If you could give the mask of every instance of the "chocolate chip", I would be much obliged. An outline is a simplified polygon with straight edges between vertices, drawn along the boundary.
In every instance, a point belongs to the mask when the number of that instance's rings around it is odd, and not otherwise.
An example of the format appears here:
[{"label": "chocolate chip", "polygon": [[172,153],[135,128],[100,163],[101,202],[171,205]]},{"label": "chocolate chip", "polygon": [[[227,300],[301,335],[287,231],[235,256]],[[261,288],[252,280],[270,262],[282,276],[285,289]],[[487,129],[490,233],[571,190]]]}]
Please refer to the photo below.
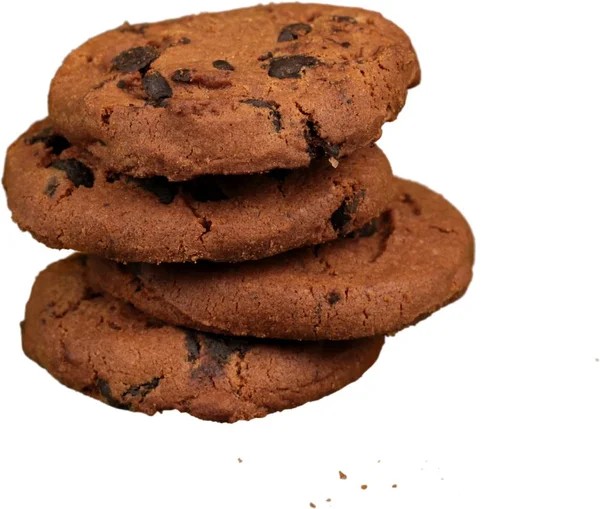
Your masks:
[{"label": "chocolate chip", "polygon": [[350,225],[359,206],[366,193],[367,192],[363,189],[349,197],[345,198],[341,204],[332,215],[330,219],[332,225],[335,231],[341,234],[346,233],[346,229]]},{"label": "chocolate chip", "polygon": [[228,62],[224,60],[216,60],[213,62],[213,66],[217,69],[227,71],[233,71],[234,67]]},{"label": "chocolate chip", "polygon": [[373,236],[378,230],[378,219],[374,218],[369,222],[362,226],[360,229],[356,231],[354,236],[362,237],[364,238]]},{"label": "chocolate chip", "polygon": [[48,180],[44,190],[44,194],[51,198],[53,198],[58,187],[59,187],[59,183],[57,178],[55,177],[57,176],[53,176],[48,179]]},{"label": "chocolate chip", "polygon": [[204,203],[206,202],[226,200],[228,197],[221,188],[214,177],[210,176],[205,176],[191,181],[187,186],[188,191],[194,200]]},{"label": "chocolate chip", "polygon": [[38,143],[43,143],[46,147],[51,149],[52,153],[56,155],[60,155],[65,150],[71,146],[70,142],[62,136],[54,133],[51,127],[45,128],[37,134],[24,140],[27,145],[30,145]]},{"label": "chocolate chip", "polygon": [[333,306],[334,305],[342,299],[341,295],[336,291],[334,290],[329,293],[327,300],[329,304]]},{"label": "chocolate chip", "polygon": [[258,57],[258,61],[260,61],[262,62],[273,58],[273,53],[269,51],[269,52]]},{"label": "chocolate chip", "polygon": [[166,177],[160,176],[157,176],[145,179],[137,179],[135,180],[141,188],[156,195],[160,202],[167,205],[172,203],[178,193],[179,185],[178,183],[169,181]]},{"label": "chocolate chip", "polygon": [[190,329],[185,329],[185,338],[186,346],[188,353],[188,362],[194,362],[199,358],[201,347],[199,340],[199,334],[197,331]]},{"label": "chocolate chip", "polygon": [[125,73],[140,71],[143,73],[148,69],[151,63],[159,57],[159,53],[155,48],[148,46],[143,46],[139,47],[135,47],[122,52],[112,60],[114,69]]},{"label": "chocolate chip", "polygon": [[275,132],[279,132],[281,129],[281,114],[278,110],[279,106],[278,104],[272,101],[266,101],[258,99],[246,99],[239,102],[250,105],[257,108],[266,108],[270,110],[269,115],[274,126]]},{"label": "chocolate chip", "polygon": [[342,47],[347,48],[351,46],[350,42],[346,41],[342,42],[341,45]]},{"label": "chocolate chip", "polygon": [[161,377],[154,377],[151,381],[134,386],[129,387],[127,390],[122,393],[121,397],[124,398],[129,396],[134,397],[141,396],[142,398],[152,391],[157,388],[161,380]]},{"label": "chocolate chip", "polygon": [[315,57],[302,55],[294,55],[288,56],[278,57],[271,60],[268,73],[270,77],[281,79],[294,78],[301,78],[301,71],[306,67],[313,67],[321,63]]},{"label": "chocolate chip", "polygon": [[186,45],[191,43],[191,39],[188,39],[190,38],[183,36],[179,41],[180,44]]},{"label": "chocolate chip", "polygon": [[296,24],[291,24],[284,27],[279,34],[277,42],[285,42],[295,40],[300,36],[310,33],[312,29],[310,25],[303,23],[294,23]]},{"label": "chocolate chip", "polygon": [[94,184],[94,175],[91,169],[81,162],[75,159],[55,160],[51,165],[52,167],[66,172],[67,176],[76,187],[80,187],[82,185],[87,188],[92,188]]},{"label": "chocolate chip", "polygon": [[341,23],[346,23],[355,24],[357,23],[356,19],[350,16],[342,16],[334,15],[332,18],[333,21]]},{"label": "chocolate chip", "polygon": [[97,381],[97,386],[101,396],[103,396],[107,404],[114,407],[119,409],[130,410],[131,405],[127,403],[123,403],[114,397],[113,397],[111,389],[109,384],[106,380],[99,378]]},{"label": "chocolate chip", "polygon": [[153,72],[145,75],[142,79],[142,85],[144,90],[148,95],[150,104],[156,107],[165,106],[165,100],[172,97],[172,90],[167,81],[159,72]]},{"label": "chocolate chip", "polygon": [[244,355],[249,348],[249,344],[247,340],[238,338],[234,338],[225,336],[221,336],[205,333],[204,344],[211,359],[217,363],[221,367],[225,365],[232,354],[237,353]]},{"label": "chocolate chip", "polygon": [[411,206],[412,211],[415,216],[420,216],[422,211],[420,205],[414,200],[410,194],[406,193],[405,193],[401,201]]},{"label": "chocolate chip", "polygon": [[170,77],[172,81],[177,82],[184,83],[188,84],[192,82],[192,74],[190,69],[179,69],[172,73],[171,77]]},{"label": "chocolate chip", "polygon": [[318,132],[318,124],[313,121],[307,121],[306,124],[305,138],[307,142],[307,149],[310,157],[314,159],[323,156],[332,157],[338,157],[340,152],[340,146],[327,141],[320,136]]}]

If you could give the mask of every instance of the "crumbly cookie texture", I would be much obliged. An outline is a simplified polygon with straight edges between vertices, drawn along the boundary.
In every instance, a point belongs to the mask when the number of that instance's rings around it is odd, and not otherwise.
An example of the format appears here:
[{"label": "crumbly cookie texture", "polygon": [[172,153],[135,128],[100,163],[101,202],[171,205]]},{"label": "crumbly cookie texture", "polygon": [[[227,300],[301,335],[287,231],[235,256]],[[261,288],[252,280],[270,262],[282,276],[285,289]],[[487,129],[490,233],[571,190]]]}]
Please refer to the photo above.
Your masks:
[{"label": "crumbly cookie texture", "polygon": [[375,362],[383,344],[383,337],[367,338],[359,341],[311,343],[289,342],[264,342],[212,335],[173,326],[150,318],[126,303],[92,290],[85,279],[86,256],[76,255],[52,265],[40,274],[33,288],[22,327],[23,348],[26,354],[62,383],[117,408],[152,414],[171,409],[187,412],[202,419],[230,422],[264,416],[272,412],[294,407],[329,394],[356,380]]},{"label": "crumbly cookie texture", "polygon": [[154,266],[145,264],[121,265],[94,257],[88,263],[90,281],[99,288],[132,303],[152,316],[195,329],[246,336],[314,340],[359,338],[380,334],[390,334],[417,322],[462,295],[470,283],[474,258],[474,240],[469,226],[461,214],[440,195],[417,183],[396,179],[394,185],[395,200],[380,217],[351,236],[318,246],[289,252],[269,259],[232,265],[212,264]]},{"label": "crumbly cookie texture", "polygon": [[336,168],[325,161],[315,161],[310,168],[299,171],[277,170],[261,175],[203,176],[192,181],[173,183],[162,177],[141,179],[106,170],[105,166],[92,155],[76,146],[44,120],[35,124],[8,149],[3,180],[13,218],[19,226],[50,247],[72,249],[121,261],[154,263],[205,260],[233,262],[263,258],[303,246],[323,243],[356,230],[384,211],[393,196],[393,174],[385,156],[378,147],[367,147],[342,160]]},{"label": "crumbly cookie texture", "polygon": [[202,174],[237,174],[261,172],[275,168],[297,168],[307,166],[314,157],[324,156],[334,161],[380,138],[382,124],[395,119],[406,101],[407,89],[420,83],[420,68],[410,40],[400,28],[377,13],[361,9],[312,4],[273,4],[219,13],[206,13],[158,23],[122,26],[91,39],[68,56],[52,82],[49,100],[50,115],[58,130],[105,161],[108,167],[136,177],[165,176],[171,180],[187,180]]}]

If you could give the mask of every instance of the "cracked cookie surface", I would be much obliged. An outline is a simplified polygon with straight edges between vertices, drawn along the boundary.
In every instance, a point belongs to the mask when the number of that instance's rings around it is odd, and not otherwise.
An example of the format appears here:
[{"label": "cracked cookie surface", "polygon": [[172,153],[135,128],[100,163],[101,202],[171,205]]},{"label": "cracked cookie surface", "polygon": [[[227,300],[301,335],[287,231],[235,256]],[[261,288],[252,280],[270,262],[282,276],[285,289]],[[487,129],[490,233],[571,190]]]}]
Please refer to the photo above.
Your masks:
[{"label": "cracked cookie surface", "polygon": [[[91,256],[88,265],[90,279],[93,284],[114,295],[130,302],[150,315],[199,330],[262,337],[313,340],[354,338],[393,333],[418,321],[461,296],[470,284],[474,259],[474,239],[469,226],[461,214],[440,195],[419,184],[395,178],[393,187],[395,197],[388,210],[377,219],[351,235],[319,246],[295,250],[269,259],[232,265],[200,263],[195,265],[152,266],[147,264],[121,265]],[[351,200],[335,216],[341,224],[354,206]]]},{"label": "cracked cookie surface", "polygon": [[311,4],[273,4],[219,13],[206,13],[158,23],[122,26],[93,38],[68,55],[52,82],[49,100],[50,117],[61,132],[105,161],[108,166],[136,177],[165,176],[172,180],[187,180],[202,174],[235,174],[260,172],[276,168],[298,168],[307,166],[314,157],[339,158],[379,139],[382,124],[395,119],[405,102],[408,89],[420,81],[419,63],[408,37],[400,28],[377,13],[360,9]]},{"label": "cracked cookie surface", "polygon": [[44,120],[35,124],[9,148],[3,180],[13,218],[19,226],[50,247],[72,249],[121,261],[154,263],[205,260],[229,262],[264,258],[301,246],[318,244],[356,230],[383,211],[393,197],[392,187],[393,177],[388,161],[378,147],[367,147],[342,160],[336,169],[321,159],[302,171],[275,170],[261,175],[207,176],[180,183],[169,182],[165,177],[138,179],[109,171],[92,155],[76,146]]},{"label": "cracked cookie surface", "polygon": [[359,378],[376,360],[383,344],[383,337],[366,338],[359,341],[307,343],[283,341],[274,342],[218,336],[173,326],[150,318],[126,303],[91,289],[85,278],[86,256],[75,255],[50,266],[39,275],[34,285],[22,327],[22,340],[25,353],[63,384],[117,408],[143,412],[150,415],[165,410],[176,409],[202,419],[230,422],[264,416],[269,413],[297,406],[330,394]]}]

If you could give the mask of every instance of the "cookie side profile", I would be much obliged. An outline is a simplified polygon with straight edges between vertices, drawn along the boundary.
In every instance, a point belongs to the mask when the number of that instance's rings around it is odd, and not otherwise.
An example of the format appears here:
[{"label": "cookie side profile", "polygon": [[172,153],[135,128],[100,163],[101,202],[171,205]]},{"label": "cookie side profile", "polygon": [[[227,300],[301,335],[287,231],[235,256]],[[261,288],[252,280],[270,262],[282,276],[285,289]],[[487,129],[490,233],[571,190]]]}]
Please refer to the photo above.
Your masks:
[{"label": "cookie side profile", "polygon": [[108,167],[136,177],[164,176],[175,181],[187,180],[203,174],[247,174],[278,168],[301,168],[317,157],[338,159],[379,139],[383,122],[394,120],[406,101],[407,89],[418,84],[421,76],[418,61],[407,34],[377,13],[360,9],[311,4],[273,4],[217,13],[206,13],[157,23],[122,26],[93,38],[68,55],[52,82],[49,99],[50,116],[59,131],[103,160]]},{"label": "cookie side profile", "polygon": [[121,261],[154,263],[205,260],[233,262],[267,257],[302,246],[318,244],[356,230],[383,211],[393,197],[393,174],[385,156],[378,147],[367,147],[342,160],[336,169],[326,161],[314,161],[311,167],[298,171],[276,170],[263,175],[205,176],[183,183],[173,183],[162,177],[137,179],[109,171],[93,156],[76,146],[44,120],[35,124],[8,149],[3,180],[13,218],[20,227],[50,247],[72,249]]},{"label": "cookie side profile", "polygon": [[103,290],[129,302],[150,315],[196,329],[245,336],[314,340],[359,338],[380,334],[391,334],[418,321],[461,296],[470,284],[474,259],[474,240],[469,226],[461,214],[441,196],[417,183],[396,179],[394,185],[395,198],[388,210],[378,219],[349,238],[340,239],[319,246],[301,249],[263,260],[233,265],[211,264],[155,266],[145,264],[121,265],[94,257],[88,263],[90,281]]},{"label": "cookie side profile", "polygon": [[23,348],[26,354],[63,384],[117,408],[143,412],[150,415],[165,410],[176,409],[204,419],[228,422],[265,416],[269,413],[294,407],[329,394],[358,379],[376,360],[383,344],[381,337],[338,343],[265,342],[216,336],[176,327],[151,319],[124,302],[91,290],[85,279],[86,256],[76,255],[50,266],[38,276],[33,288],[22,329]]}]

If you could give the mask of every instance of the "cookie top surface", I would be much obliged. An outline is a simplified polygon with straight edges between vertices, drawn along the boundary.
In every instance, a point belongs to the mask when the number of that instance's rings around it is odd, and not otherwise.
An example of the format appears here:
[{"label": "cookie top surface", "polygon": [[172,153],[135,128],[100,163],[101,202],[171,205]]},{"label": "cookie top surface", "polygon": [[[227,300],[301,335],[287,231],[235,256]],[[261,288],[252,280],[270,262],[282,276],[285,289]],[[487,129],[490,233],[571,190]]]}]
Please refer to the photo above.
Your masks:
[{"label": "cookie top surface", "polygon": [[25,353],[64,384],[116,407],[152,414],[158,411],[176,409],[204,419],[230,422],[262,416],[272,412],[297,406],[332,393],[360,377],[375,361],[383,344],[383,338],[371,338],[345,343],[262,342],[255,340],[223,337],[175,327],[149,318],[125,303],[108,296],[91,291],[85,279],[85,257],[76,255],[52,265],[40,274],[33,288],[23,327],[23,346]]},{"label": "cookie top surface", "polygon": [[380,138],[382,123],[395,119],[404,104],[407,89],[420,81],[418,59],[405,32],[379,14],[360,9],[311,4],[274,4],[218,13],[206,13],[158,23],[121,26],[89,40],[67,57],[52,82],[49,100],[50,115],[58,129],[75,142],[84,144],[110,167],[137,177],[166,176],[171,180],[187,180],[202,174],[256,173],[276,168],[297,168],[307,166],[312,158],[320,156],[339,158]]},{"label": "cookie top surface", "polygon": [[268,259],[227,266],[211,264],[156,266],[142,264],[125,266],[93,257],[88,262],[90,281],[106,291],[124,299],[151,315],[200,330],[264,337],[294,339],[343,339],[393,333],[416,322],[463,295],[471,279],[474,256],[474,240],[468,224],[459,212],[441,196],[417,183],[396,179],[394,185],[395,199],[389,208],[372,227],[365,228],[354,238],[339,239],[320,246],[297,250]]},{"label": "cookie top surface", "polygon": [[157,263],[193,261],[197,260],[234,261],[263,258],[301,246],[318,244],[361,227],[382,212],[393,197],[391,168],[384,154],[376,147],[365,148],[342,160],[336,169],[325,161],[314,161],[310,168],[297,171],[278,170],[259,175],[205,176],[183,183],[170,183],[164,178],[137,179],[108,171],[95,157],[71,144],[45,121],[35,124],[8,149],[4,178],[9,206],[19,226],[50,247],[72,249],[121,261]]}]

